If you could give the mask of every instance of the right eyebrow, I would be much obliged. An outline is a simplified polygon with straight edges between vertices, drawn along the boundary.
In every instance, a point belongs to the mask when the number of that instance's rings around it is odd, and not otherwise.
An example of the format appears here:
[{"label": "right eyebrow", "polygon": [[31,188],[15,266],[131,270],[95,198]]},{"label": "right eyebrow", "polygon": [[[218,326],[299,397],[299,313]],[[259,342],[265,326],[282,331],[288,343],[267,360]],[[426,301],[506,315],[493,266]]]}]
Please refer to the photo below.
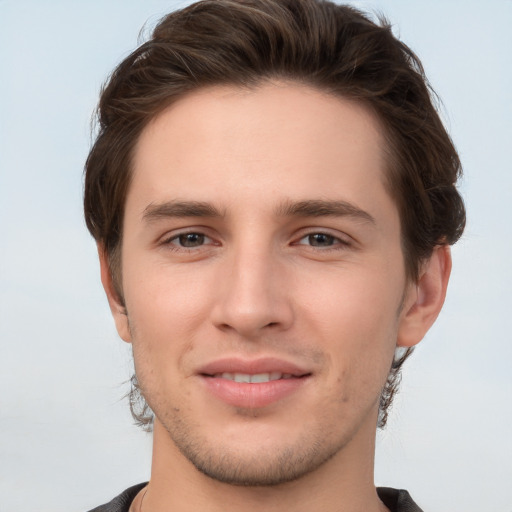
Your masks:
[{"label": "right eyebrow", "polygon": [[153,222],[164,218],[187,217],[199,217],[218,218],[223,216],[220,211],[211,204],[207,202],[193,201],[168,201],[163,203],[151,203],[144,209],[142,217],[146,222]]}]

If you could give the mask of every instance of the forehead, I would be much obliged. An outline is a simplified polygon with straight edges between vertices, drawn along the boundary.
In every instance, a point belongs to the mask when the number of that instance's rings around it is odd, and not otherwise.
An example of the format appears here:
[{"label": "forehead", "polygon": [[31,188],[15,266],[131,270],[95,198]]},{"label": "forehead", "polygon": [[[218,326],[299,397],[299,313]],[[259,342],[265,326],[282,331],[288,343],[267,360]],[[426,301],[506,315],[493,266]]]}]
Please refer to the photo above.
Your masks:
[{"label": "forehead", "polygon": [[134,174],[127,200],[127,211],[134,205],[140,209],[152,202],[167,201],[177,197],[184,200],[213,201],[225,206],[233,204],[261,206],[261,199],[268,201],[323,199],[338,199],[370,203],[372,192],[376,192],[379,200],[390,200],[384,190],[385,142],[380,124],[370,109],[353,101],[328,94],[307,86],[293,83],[269,83],[250,90],[232,86],[219,86],[196,91],[177,101],[149,123],[141,135],[134,152],[133,169]]}]

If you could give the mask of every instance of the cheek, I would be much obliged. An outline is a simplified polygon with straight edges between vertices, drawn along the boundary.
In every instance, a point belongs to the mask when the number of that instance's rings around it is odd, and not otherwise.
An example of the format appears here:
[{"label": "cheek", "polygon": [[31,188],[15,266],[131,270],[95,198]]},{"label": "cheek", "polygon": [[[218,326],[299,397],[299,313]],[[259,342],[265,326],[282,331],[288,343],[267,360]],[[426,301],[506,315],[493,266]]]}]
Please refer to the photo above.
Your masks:
[{"label": "cheek", "polygon": [[130,279],[124,281],[127,308],[132,322],[138,325],[139,331],[149,329],[155,334],[161,334],[172,335],[192,324],[196,323],[208,307],[213,286],[208,281],[207,276],[200,272],[192,272],[187,268],[170,268],[165,263],[144,265],[135,261],[131,265],[127,263],[125,275],[131,275]]},{"label": "cheek", "polygon": [[379,277],[379,272],[373,275],[369,272],[364,275],[341,276],[331,275],[329,280],[316,285],[314,293],[309,291],[307,300],[302,300],[300,325],[322,345],[322,349],[330,358],[330,366],[334,379],[343,380],[348,388],[354,390],[359,386],[381,387],[386,379],[393,356],[397,338],[399,310],[403,293],[399,280]]},{"label": "cheek", "polygon": [[398,313],[403,295],[403,289],[401,276],[394,277],[390,273],[368,270],[356,272],[350,270],[342,269],[338,271],[333,271],[315,280],[303,280],[300,287],[295,291],[294,301],[301,312],[299,316],[304,316],[314,323],[324,332],[329,333],[329,337],[337,336],[341,339],[351,340],[358,345],[362,343],[368,343],[373,339],[377,339],[391,330],[396,330]]},{"label": "cheek", "polygon": [[174,388],[183,360],[193,347],[196,339],[207,336],[201,335],[204,324],[204,318],[208,309],[207,283],[193,275],[173,272],[159,266],[151,268],[127,261],[125,276],[131,276],[125,280],[125,295],[136,371],[140,384],[148,389]]}]

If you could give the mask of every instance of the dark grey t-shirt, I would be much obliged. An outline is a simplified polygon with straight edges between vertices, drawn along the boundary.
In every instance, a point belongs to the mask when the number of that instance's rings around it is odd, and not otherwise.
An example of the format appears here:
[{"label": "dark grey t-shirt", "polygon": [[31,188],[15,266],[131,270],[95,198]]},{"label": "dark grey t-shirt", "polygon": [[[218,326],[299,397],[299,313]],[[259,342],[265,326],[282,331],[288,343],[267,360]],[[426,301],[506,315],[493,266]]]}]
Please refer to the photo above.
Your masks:
[{"label": "dark grey t-shirt", "polygon": [[[376,489],[381,500],[391,512],[423,512],[412,499],[407,491],[381,487]],[[129,512],[129,508],[133,500],[137,494],[147,483],[143,483],[129,488],[122,493],[107,504],[95,508],[88,512]]]}]

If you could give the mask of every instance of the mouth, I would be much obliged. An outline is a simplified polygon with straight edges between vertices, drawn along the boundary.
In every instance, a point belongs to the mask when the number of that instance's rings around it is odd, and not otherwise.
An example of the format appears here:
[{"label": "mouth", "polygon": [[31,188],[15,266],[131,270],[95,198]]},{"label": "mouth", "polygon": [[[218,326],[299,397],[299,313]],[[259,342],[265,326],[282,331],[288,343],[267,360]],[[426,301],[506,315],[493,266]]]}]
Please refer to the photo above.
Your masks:
[{"label": "mouth", "polygon": [[265,407],[291,396],[301,388],[311,377],[312,373],[290,363],[274,359],[263,359],[252,361],[246,361],[238,359],[225,359],[211,363],[200,370],[199,374],[209,393],[226,404],[240,408],[256,409]]},{"label": "mouth", "polygon": [[283,379],[283,380],[295,378],[301,378],[306,375],[297,376],[289,373],[283,373],[273,371],[275,372],[253,374],[243,373],[235,373],[225,372],[212,375],[203,375],[206,377],[220,378],[239,383],[264,383]]}]

